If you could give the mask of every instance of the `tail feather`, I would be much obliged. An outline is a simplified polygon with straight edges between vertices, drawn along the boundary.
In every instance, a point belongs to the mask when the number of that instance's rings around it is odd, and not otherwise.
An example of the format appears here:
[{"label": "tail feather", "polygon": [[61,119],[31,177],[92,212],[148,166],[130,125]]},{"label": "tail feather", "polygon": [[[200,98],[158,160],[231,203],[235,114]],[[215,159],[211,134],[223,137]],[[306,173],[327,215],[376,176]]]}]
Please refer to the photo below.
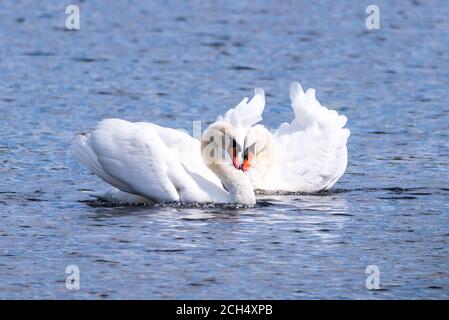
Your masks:
[{"label": "tail feather", "polygon": [[71,146],[71,150],[75,158],[82,164],[95,174],[108,183],[115,186],[121,190],[131,192],[130,188],[126,184],[119,180],[114,178],[105,172],[98,159],[94,151],[91,146],[90,141],[91,133],[81,135],[77,135],[72,142]]}]

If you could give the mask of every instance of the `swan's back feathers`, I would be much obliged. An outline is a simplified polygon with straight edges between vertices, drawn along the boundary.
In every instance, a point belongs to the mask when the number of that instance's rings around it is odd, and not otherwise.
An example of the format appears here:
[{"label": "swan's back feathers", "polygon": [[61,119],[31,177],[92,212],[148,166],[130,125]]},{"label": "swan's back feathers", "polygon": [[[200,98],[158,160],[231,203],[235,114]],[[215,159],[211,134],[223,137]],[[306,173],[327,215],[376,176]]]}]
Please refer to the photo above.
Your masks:
[{"label": "swan's back feathers", "polygon": [[270,183],[274,184],[271,189],[290,191],[296,191],[313,192],[331,188],[344,173],[347,163],[347,151],[346,144],[350,133],[348,129],[344,128],[347,118],[321,105],[315,97],[315,90],[309,89],[304,93],[300,84],[296,82],[291,85],[290,96],[295,117],[291,123],[283,123],[274,135],[278,153],[277,163],[268,175],[265,188],[270,189]]},{"label": "swan's back feathers", "polygon": [[175,201],[179,200],[179,195],[175,187],[168,177],[168,169],[169,157],[166,157],[164,145],[153,128],[138,126],[134,124],[123,120],[115,119],[108,119],[100,122],[95,131],[92,132],[91,139],[91,147],[97,156],[98,160],[105,172],[112,176],[123,184],[128,185],[128,190],[122,188],[118,185],[113,185],[123,191],[144,196],[150,198],[154,197],[166,201]]}]

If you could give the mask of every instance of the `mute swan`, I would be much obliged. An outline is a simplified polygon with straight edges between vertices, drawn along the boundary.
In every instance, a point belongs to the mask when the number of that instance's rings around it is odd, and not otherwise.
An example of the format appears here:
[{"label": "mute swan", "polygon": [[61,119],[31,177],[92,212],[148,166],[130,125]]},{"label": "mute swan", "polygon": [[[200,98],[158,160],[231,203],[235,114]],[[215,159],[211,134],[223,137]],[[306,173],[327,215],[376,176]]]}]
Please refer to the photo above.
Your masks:
[{"label": "mute swan", "polygon": [[248,130],[244,143],[244,159],[242,167],[252,182],[255,189],[260,189],[268,191],[313,192],[330,189],[339,179],[343,174],[347,165],[347,151],[346,144],[350,133],[349,129],[344,128],[347,118],[333,110],[329,110],[318,102],[315,97],[315,89],[308,89],[305,94],[299,83],[295,82],[291,84],[290,93],[291,104],[294,111],[295,117],[290,124],[284,122],[273,135],[263,125],[256,125]]},{"label": "mute swan", "polygon": [[254,97],[250,101],[246,98],[208,127],[202,135],[201,142],[189,135],[179,130],[159,126],[155,124],[142,122],[134,123],[118,119],[107,119],[100,122],[95,130],[85,135],[78,135],[72,143],[71,148],[75,158],[103,180],[116,188],[111,191],[98,197],[111,201],[135,203],[149,202],[149,200],[195,202],[235,203],[253,205],[255,201],[254,191],[250,180],[240,168],[242,148],[247,130],[261,119],[265,102],[264,91],[256,88]]}]

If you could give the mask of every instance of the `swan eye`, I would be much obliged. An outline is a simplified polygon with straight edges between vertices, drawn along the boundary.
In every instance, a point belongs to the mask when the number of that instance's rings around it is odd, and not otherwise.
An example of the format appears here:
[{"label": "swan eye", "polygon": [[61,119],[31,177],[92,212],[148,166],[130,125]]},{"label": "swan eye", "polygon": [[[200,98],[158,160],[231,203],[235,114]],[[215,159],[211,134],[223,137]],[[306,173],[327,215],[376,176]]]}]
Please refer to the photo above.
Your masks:
[{"label": "swan eye", "polygon": [[234,140],[236,139],[232,139],[232,144],[233,148],[235,148],[238,154],[239,153],[242,151],[242,147]]},{"label": "swan eye", "polygon": [[232,160],[232,162],[234,166],[236,169],[240,169],[240,165],[238,161],[238,153],[240,153],[242,149],[240,145],[234,140],[236,139],[231,138],[231,142],[229,148],[228,147],[228,152]]},{"label": "swan eye", "polygon": [[246,148],[245,148],[243,156],[243,160],[242,169],[243,171],[247,171],[250,169],[251,165],[251,163],[255,155],[255,143],[253,143],[253,144]]},{"label": "swan eye", "polygon": [[230,138],[230,142],[229,146],[228,151],[232,157],[237,156],[237,154],[241,152],[242,150],[241,146],[234,140],[236,139]]},{"label": "swan eye", "polygon": [[256,144],[254,143],[251,145],[246,148],[245,148],[243,157],[245,158],[243,159],[248,159],[248,158],[250,155],[253,156],[255,155]]}]

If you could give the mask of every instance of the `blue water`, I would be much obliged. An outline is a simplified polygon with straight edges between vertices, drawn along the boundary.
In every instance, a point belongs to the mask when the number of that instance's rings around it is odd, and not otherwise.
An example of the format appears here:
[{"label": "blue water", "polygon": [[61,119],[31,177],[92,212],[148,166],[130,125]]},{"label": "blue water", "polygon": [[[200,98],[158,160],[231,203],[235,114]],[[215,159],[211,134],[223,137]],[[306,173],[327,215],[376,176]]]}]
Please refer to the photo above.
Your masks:
[{"label": "blue water", "polygon": [[[449,132],[449,3],[445,1],[376,1],[381,13],[380,30],[365,29],[365,8],[372,1],[278,1],[268,4],[261,1],[166,2],[148,1],[74,1],[81,9],[81,30],[65,31],[65,2],[53,1],[2,1],[0,5],[0,263],[0,298],[116,299],[195,298],[319,298],[370,299],[449,298],[449,187],[448,180]],[[147,121],[191,131],[193,120],[207,124],[261,85],[268,92],[264,124],[273,128],[292,118],[288,95],[289,84],[296,79],[306,88],[315,87],[319,101],[347,116],[350,130],[348,170],[329,195],[263,196],[255,209],[177,207],[173,206],[115,207],[91,203],[86,191],[107,190],[107,186],[73,159],[67,148],[75,134],[91,130],[101,118],[116,117],[134,121]],[[80,268],[80,290],[66,290],[66,266],[74,264]],[[366,266],[377,265],[380,270],[380,290],[366,290]]]}]

